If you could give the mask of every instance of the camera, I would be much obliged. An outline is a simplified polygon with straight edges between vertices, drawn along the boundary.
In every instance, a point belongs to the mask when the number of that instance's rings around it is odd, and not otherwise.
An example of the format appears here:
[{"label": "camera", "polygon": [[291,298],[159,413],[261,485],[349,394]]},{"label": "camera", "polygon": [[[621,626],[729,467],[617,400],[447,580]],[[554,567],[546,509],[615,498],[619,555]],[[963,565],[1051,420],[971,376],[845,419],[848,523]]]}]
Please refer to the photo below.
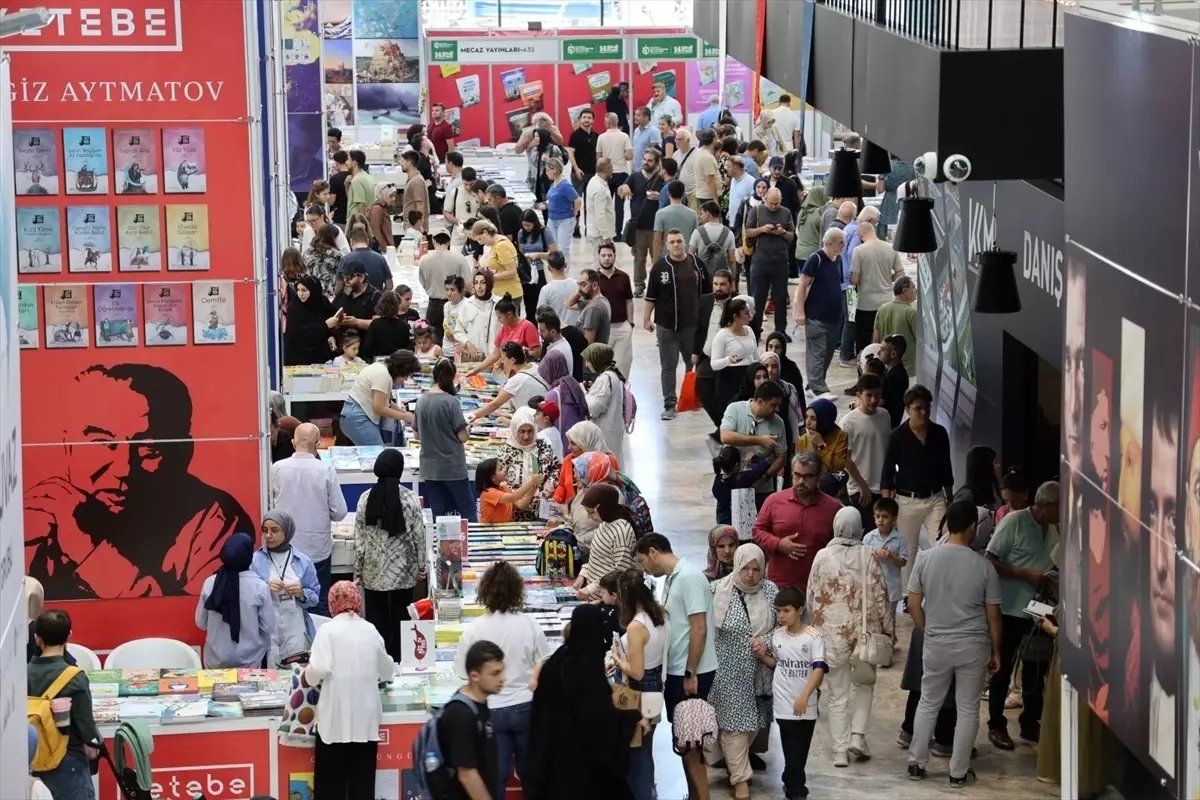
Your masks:
[{"label": "camera", "polygon": [[953,183],[959,183],[968,179],[972,170],[972,165],[970,159],[963,155],[959,154],[953,154],[946,158],[943,164],[943,171],[947,179]]},{"label": "camera", "polygon": [[925,178],[929,180],[935,180],[937,176],[937,166],[938,164],[936,152],[930,151],[914,159],[913,166],[918,177]]}]

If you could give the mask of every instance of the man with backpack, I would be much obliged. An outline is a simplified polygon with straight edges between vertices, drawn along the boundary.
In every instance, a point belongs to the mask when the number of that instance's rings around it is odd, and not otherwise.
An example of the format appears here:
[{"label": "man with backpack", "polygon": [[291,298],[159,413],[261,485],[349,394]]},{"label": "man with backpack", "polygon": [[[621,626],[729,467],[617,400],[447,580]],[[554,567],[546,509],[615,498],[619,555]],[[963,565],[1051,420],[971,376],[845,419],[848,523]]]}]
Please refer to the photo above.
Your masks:
[{"label": "man with backpack", "polygon": [[699,219],[700,223],[690,237],[689,252],[697,257],[705,272],[703,293],[708,294],[711,290],[712,277],[719,269],[728,269],[732,273],[736,266],[735,257],[736,239],[731,230],[722,223],[722,212],[718,203],[710,200],[700,205]]},{"label": "man with backpack", "polygon": [[[505,684],[504,654],[500,647],[490,641],[478,640],[470,646],[464,659],[469,682],[448,701],[438,717],[431,721],[440,753],[414,754],[431,794],[423,795],[438,800],[492,800],[491,789],[498,783],[497,767],[498,759],[495,739],[487,703],[488,697],[499,693]],[[440,763],[431,773],[432,760],[429,755],[435,756]],[[440,785],[446,785],[444,793],[438,791]]]},{"label": "man with backpack", "polygon": [[[71,620],[65,611],[51,609],[41,613],[35,622],[33,633],[42,653],[30,661],[27,667],[27,718],[38,732],[38,747],[31,766],[34,775],[42,780],[56,800],[93,800],[95,796],[86,747],[99,745],[100,735],[94,720],[88,677],[79,667],[68,665],[64,658],[66,645],[71,629]],[[56,699],[70,699],[70,719],[65,736],[55,722],[51,703]]]}]

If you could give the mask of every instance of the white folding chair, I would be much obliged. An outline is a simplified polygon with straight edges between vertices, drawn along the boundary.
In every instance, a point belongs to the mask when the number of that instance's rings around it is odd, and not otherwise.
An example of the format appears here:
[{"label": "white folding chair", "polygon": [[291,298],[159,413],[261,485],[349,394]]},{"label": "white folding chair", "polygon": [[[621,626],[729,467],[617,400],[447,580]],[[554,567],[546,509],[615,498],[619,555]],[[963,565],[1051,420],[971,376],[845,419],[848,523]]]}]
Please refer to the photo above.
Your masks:
[{"label": "white folding chair", "polygon": [[79,667],[86,671],[101,669],[101,660],[97,654],[91,649],[73,642],[68,642],[65,649],[74,657]]},{"label": "white folding chair", "polygon": [[107,669],[152,669],[202,669],[200,656],[190,645],[178,640],[163,638],[144,638],[121,644],[111,652],[104,663]]}]

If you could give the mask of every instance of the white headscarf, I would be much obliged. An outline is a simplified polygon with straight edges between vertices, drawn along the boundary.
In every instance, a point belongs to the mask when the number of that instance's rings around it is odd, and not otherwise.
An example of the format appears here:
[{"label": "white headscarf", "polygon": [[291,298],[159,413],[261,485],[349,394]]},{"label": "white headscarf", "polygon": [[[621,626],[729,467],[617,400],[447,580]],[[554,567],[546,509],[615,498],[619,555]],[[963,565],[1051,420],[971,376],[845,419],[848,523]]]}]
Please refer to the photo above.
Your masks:
[{"label": "white headscarf", "polygon": [[861,542],[864,533],[861,514],[857,508],[850,506],[839,509],[833,522],[833,533],[835,538],[845,539],[850,541]]},{"label": "white headscarf", "polygon": [[[765,635],[771,624],[772,617],[770,607],[760,591],[766,572],[766,561],[765,554],[759,546],[753,543],[746,543],[739,546],[735,552],[731,573],[714,583],[714,612],[718,627],[725,627],[730,605],[733,601],[735,588],[740,592],[745,604],[751,627],[751,636]],[[756,562],[759,566],[763,577],[758,584],[751,586],[742,581],[740,573],[743,568]]]},{"label": "white headscarf", "polygon": [[[526,406],[517,409],[512,416],[506,443],[515,453],[514,464],[519,467],[519,473],[509,475],[510,483],[515,482],[522,483],[538,471],[536,467],[538,441],[536,433],[535,413],[533,409]],[[525,426],[531,426],[534,430],[534,436],[530,444],[526,445],[519,444],[518,431]]]},{"label": "white headscarf", "polygon": [[608,453],[609,449],[601,429],[594,423],[590,421],[582,421],[573,425],[567,432],[567,440],[578,445],[586,452]]}]

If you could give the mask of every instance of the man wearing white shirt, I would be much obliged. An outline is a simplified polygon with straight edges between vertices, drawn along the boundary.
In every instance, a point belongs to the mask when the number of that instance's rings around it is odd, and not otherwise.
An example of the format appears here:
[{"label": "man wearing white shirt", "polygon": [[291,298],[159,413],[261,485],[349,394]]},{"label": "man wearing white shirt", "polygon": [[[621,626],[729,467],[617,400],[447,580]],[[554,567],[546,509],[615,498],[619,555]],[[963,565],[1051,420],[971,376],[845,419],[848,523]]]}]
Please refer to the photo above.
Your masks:
[{"label": "man wearing white shirt", "polygon": [[869,520],[874,525],[874,502],[880,495],[880,483],[892,427],[890,415],[880,408],[882,396],[882,379],[877,375],[868,373],[861,376],[856,387],[857,406],[845,415],[839,424],[847,435],[847,468],[850,478],[849,487],[850,499],[860,512],[866,525]]},{"label": "man wearing white shirt", "polygon": [[[605,118],[606,130],[597,137],[596,144],[597,157],[607,159],[610,164],[611,174],[611,181],[614,185],[619,176],[622,183],[628,175],[634,156],[633,144],[630,135],[619,128],[619,119],[617,113],[608,113]],[[587,187],[591,183],[590,178],[583,191],[585,195],[584,216],[584,227],[590,212],[586,200]],[[615,188],[610,185],[610,194],[615,193]]]},{"label": "man wearing white shirt", "polygon": [[682,109],[679,101],[669,95],[663,82],[657,80],[652,87],[652,97],[647,105],[651,113],[651,124],[656,127],[660,118],[666,116],[677,124],[683,121]]},{"label": "man wearing white shirt", "polygon": [[789,107],[793,99],[787,94],[781,94],[779,101],[779,106],[774,111],[775,129],[789,149],[799,149],[802,138],[799,116]]},{"label": "man wearing white shirt", "polygon": [[685,127],[676,128],[676,150],[673,157],[678,167],[677,179],[684,184],[685,191],[685,204],[695,188],[695,162],[693,157],[696,151],[691,131]]},{"label": "man wearing white shirt", "polygon": [[333,463],[320,460],[316,452],[321,433],[315,424],[303,423],[297,427],[293,436],[295,452],[291,457],[272,464],[270,471],[271,508],[285,511],[292,516],[296,526],[293,547],[311,558],[316,568],[321,587],[318,605],[312,610],[323,616],[328,616],[327,595],[332,582],[331,573],[332,537],[331,522],[343,519],[348,512]]},{"label": "man wearing white shirt", "polygon": [[615,205],[609,181],[613,173],[612,163],[606,158],[602,158],[597,161],[596,172],[587,185],[585,196],[585,205],[588,210],[585,220],[585,234],[590,252],[595,253],[598,245],[605,241],[612,242],[616,234]]}]

